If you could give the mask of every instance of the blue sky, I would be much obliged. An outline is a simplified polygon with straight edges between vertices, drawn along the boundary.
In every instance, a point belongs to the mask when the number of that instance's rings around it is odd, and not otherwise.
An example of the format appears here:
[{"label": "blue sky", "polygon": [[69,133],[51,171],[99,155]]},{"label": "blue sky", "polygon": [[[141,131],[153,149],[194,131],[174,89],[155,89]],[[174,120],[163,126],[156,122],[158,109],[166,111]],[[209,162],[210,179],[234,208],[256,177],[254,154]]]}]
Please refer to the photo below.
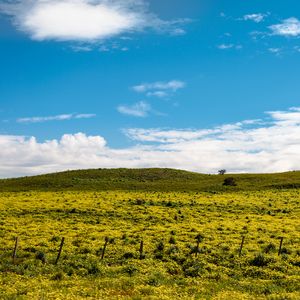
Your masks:
[{"label": "blue sky", "polygon": [[[2,1],[0,7],[0,142],[3,146],[0,152],[1,167],[0,176],[5,177],[34,174],[66,169],[96,167],[171,167],[209,173],[213,173],[221,167],[233,172],[270,172],[300,169],[299,111],[300,29],[300,2],[295,0],[255,0],[251,1],[233,0],[214,1],[202,0],[132,0],[128,1],[112,0],[48,0]],[[265,143],[276,132],[279,136]],[[293,135],[282,139],[288,133]]]}]

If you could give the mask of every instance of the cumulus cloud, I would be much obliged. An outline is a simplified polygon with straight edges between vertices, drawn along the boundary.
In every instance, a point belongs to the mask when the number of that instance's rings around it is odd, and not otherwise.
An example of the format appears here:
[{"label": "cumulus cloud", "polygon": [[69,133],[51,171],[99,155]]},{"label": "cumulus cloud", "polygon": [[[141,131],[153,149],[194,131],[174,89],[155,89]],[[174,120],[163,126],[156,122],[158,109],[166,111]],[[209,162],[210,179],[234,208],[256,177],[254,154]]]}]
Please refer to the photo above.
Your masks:
[{"label": "cumulus cloud", "polygon": [[22,0],[17,1],[6,1],[0,5],[0,12],[11,15],[17,28],[29,34],[32,39],[37,40],[81,41],[91,42],[104,40],[125,33],[140,32],[147,29],[151,29],[172,34],[183,34],[184,30],[180,26],[188,20],[179,20],[165,21],[148,11],[147,1],[141,0],[39,0]]},{"label": "cumulus cloud", "polygon": [[173,93],[177,92],[179,89],[183,89],[186,85],[187,84],[183,81],[179,80],[170,80],[172,81],[168,81],[164,82],[162,81],[150,83],[143,83],[132,87],[133,90],[138,93],[143,93],[147,96],[149,97],[153,97],[164,98],[169,96]]},{"label": "cumulus cloud", "polygon": [[132,105],[121,105],[117,107],[117,109],[119,112],[119,113],[136,117],[146,117],[148,114],[152,109],[150,104],[144,101],[140,101]]},{"label": "cumulus cloud", "polygon": [[293,18],[289,18],[282,21],[282,23],[277,24],[269,26],[269,27],[274,35],[278,35],[288,37],[296,37],[300,35],[300,22],[297,18],[291,17]]},{"label": "cumulus cloud", "polygon": [[51,121],[61,121],[75,119],[87,119],[96,117],[96,115],[94,114],[63,114],[54,116],[36,117],[31,117],[21,118],[17,119],[17,122],[20,123],[41,123]]},{"label": "cumulus cloud", "polygon": [[88,136],[82,133],[64,135],[60,140],[51,140],[43,142],[39,142],[33,137],[14,136],[0,135],[0,177],[7,177],[45,173],[70,169],[88,168],[143,167],[169,167],[207,173],[213,173],[222,168],[226,169],[231,172],[274,172],[300,169],[300,108],[292,108],[286,111],[275,111],[267,112],[267,117],[262,120],[248,120],[232,124],[226,124],[217,127],[205,129],[185,129],[179,130],[171,129],[127,129],[124,134],[137,144],[131,147],[120,149],[115,149],[108,146],[104,138],[100,136]]}]

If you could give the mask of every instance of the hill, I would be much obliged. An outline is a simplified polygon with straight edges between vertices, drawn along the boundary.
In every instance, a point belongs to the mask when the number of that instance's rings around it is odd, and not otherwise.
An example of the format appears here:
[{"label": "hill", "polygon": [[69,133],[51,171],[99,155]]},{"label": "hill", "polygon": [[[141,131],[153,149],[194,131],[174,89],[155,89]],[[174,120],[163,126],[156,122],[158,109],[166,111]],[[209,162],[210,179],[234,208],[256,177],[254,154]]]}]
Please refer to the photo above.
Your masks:
[{"label": "hill", "polygon": [[[300,186],[300,171],[278,174],[247,174],[207,175],[171,169],[98,169],[71,171],[39,176],[0,180],[0,299],[23,299],[27,300],[54,299],[78,300],[89,299],[117,300],[142,299],[186,299],[228,300],[300,299],[300,230],[300,193],[296,188]],[[236,186],[223,186],[224,179],[234,178]]]},{"label": "hill", "polygon": [[[28,177],[0,180],[0,191],[21,191],[38,190],[42,191],[73,190],[84,191],[119,190],[156,191],[204,191],[204,192],[256,190],[273,189],[287,189],[300,188],[300,171],[271,174],[241,174],[213,175],[209,175],[179,170],[154,168],[152,169],[99,169],[68,171],[50,174]],[[223,186],[224,178],[233,177],[237,185],[233,187],[229,187]]]}]

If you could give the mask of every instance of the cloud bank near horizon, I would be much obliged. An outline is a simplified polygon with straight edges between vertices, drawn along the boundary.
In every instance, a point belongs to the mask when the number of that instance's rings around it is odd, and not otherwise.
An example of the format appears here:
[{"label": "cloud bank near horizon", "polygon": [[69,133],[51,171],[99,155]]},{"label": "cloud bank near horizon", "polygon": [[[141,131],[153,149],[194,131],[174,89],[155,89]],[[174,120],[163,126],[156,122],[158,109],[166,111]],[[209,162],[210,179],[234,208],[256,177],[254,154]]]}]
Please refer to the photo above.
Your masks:
[{"label": "cloud bank near horizon", "polygon": [[126,167],[130,168],[153,167],[168,167],[206,173],[214,173],[219,169],[226,169],[230,172],[262,172],[266,173],[295,170],[300,169],[300,108],[292,108],[286,111],[269,111],[263,120],[247,120],[232,124],[226,124],[208,129],[184,129],[180,130],[131,128],[124,130],[125,135],[137,144],[134,146],[121,149],[115,149],[108,146],[106,140],[101,136],[89,136],[83,133],[66,134],[59,140],[51,140],[39,142],[33,137],[0,135],[0,177],[12,177],[26,175],[32,175],[72,169],[99,168],[109,168]]}]

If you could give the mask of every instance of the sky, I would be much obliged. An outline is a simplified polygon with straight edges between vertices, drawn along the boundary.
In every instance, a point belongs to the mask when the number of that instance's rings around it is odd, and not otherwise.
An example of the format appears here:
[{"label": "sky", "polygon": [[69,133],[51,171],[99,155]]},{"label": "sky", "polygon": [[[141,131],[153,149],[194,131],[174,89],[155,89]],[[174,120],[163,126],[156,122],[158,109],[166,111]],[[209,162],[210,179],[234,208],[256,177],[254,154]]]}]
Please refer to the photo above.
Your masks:
[{"label": "sky", "polygon": [[0,0],[0,178],[33,175],[72,169],[129,167],[127,168],[162,167],[182,169],[203,173],[217,173],[220,168],[232,173],[264,173],[300,170],[300,2],[296,0],[125,0]]}]

